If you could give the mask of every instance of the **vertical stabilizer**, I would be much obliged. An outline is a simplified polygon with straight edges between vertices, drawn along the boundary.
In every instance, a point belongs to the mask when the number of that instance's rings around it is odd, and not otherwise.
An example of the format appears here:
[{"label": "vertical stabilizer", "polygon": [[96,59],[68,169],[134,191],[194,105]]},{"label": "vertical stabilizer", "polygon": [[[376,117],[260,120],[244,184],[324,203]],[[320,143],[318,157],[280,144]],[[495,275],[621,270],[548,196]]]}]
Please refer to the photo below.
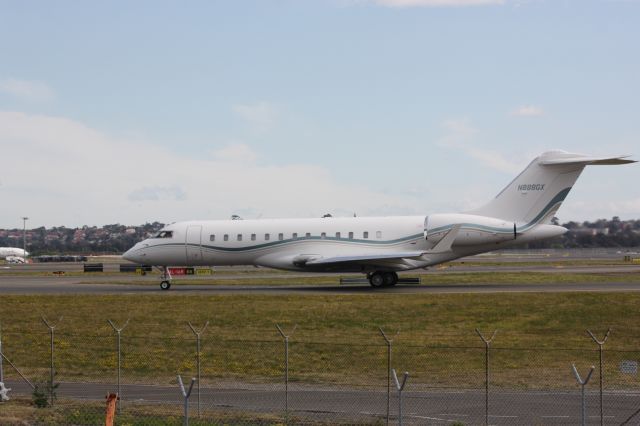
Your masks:
[{"label": "vertical stabilizer", "polygon": [[483,206],[466,213],[498,218],[513,222],[518,224],[519,231],[539,223],[549,223],[566,197],[586,165],[603,165],[632,163],[636,161],[626,159],[628,156],[606,157],[595,157],[558,151],[550,151],[544,153],[535,159],[510,183],[492,200]]}]

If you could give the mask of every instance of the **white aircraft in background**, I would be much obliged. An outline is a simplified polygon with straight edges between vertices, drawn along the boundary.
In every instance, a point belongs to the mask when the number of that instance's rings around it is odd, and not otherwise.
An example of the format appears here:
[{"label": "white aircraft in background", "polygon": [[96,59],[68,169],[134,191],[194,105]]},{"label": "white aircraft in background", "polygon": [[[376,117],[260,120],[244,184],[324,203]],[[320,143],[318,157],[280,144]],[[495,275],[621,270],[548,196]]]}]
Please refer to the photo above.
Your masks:
[{"label": "white aircraft in background", "polygon": [[568,230],[550,222],[586,165],[611,165],[633,163],[627,156],[596,157],[551,150],[536,158],[493,199],[483,206],[467,212],[416,216],[295,219],[227,220],[179,222],[167,226],[154,236],[135,245],[123,255],[125,259],[142,264],[160,266],[163,271],[161,286],[162,290],[170,289],[171,277],[166,266],[254,265],[293,271],[326,272],[360,272],[366,274],[372,287],[394,286],[398,280],[397,272],[428,267],[462,257],[562,235]]},{"label": "white aircraft in background", "polygon": [[8,263],[26,263],[26,258],[29,254],[28,252],[22,249],[13,247],[0,247],[0,258],[4,258]]}]

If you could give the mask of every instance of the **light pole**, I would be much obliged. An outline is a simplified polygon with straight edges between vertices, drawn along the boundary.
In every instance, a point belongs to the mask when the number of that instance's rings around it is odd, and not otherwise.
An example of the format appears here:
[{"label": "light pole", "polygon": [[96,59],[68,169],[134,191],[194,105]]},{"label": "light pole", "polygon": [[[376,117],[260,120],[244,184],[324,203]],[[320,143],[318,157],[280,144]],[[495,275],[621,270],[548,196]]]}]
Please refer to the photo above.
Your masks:
[{"label": "light pole", "polygon": [[26,221],[30,218],[26,217],[22,217],[23,221],[23,255],[26,259]]}]

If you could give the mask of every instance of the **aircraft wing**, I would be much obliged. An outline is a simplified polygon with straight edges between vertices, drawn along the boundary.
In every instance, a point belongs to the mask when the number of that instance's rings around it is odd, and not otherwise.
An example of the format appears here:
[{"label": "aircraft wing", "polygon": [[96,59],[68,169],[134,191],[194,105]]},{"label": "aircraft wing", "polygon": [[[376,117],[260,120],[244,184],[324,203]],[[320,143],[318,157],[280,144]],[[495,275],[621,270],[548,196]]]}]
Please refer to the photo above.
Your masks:
[{"label": "aircraft wing", "polygon": [[315,258],[310,258],[303,262],[305,266],[325,265],[343,263],[362,263],[373,264],[391,261],[401,261],[404,259],[413,259],[418,258],[424,254],[424,251],[413,251],[411,252],[401,252],[390,254],[376,254],[358,255],[338,256],[323,258],[325,257]]},{"label": "aircraft wing", "polygon": [[428,250],[417,251],[397,252],[382,254],[360,254],[325,257],[320,255],[302,254],[297,256],[292,259],[294,265],[301,267],[326,267],[330,268],[335,265],[343,267],[349,264],[358,265],[381,266],[390,266],[407,265],[411,266],[410,260],[419,260],[423,255],[447,253],[451,251],[451,247],[461,228],[461,224],[456,224],[452,228],[434,247]]}]

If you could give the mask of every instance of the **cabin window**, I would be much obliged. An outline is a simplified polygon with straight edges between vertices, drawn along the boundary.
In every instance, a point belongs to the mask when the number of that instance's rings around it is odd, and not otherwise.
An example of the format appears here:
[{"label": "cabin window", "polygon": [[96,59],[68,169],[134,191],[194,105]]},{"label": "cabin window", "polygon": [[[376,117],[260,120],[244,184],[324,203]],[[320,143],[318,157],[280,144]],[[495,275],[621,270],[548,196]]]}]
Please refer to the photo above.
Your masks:
[{"label": "cabin window", "polygon": [[270,234],[266,233],[264,237],[265,241],[269,241],[270,239]]},{"label": "cabin window", "polygon": [[251,234],[251,241],[255,241],[256,239],[256,234]]},{"label": "cabin window", "polygon": [[211,242],[215,241],[215,234],[211,234],[210,236],[210,240]]},{"label": "cabin window", "polygon": [[376,231],[376,237],[377,239],[381,239],[382,237],[382,232],[380,231]]},{"label": "cabin window", "polygon": [[292,235],[292,239],[296,239],[298,238],[298,234],[297,233],[293,233]]},{"label": "cabin window", "polygon": [[306,238],[311,238],[311,233],[308,233],[308,231],[305,235]]},{"label": "cabin window", "polygon": [[326,234],[327,233],[323,232],[321,234],[321,239],[325,239],[326,238]]},{"label": "cabin window", "polygon": [[335,236],[336,236],[337,239],[340,239],[341,238],[341,234],[340,232],[336,232]]},{"label": "cabin window", "polygon": [[348,238],[351,239],[355,238],[354,237],[354,233],[353,232],[349,232],[348,234]]},{"label": "cabin window", "polygon": [[279,233],[278,236],[278,240],[282,241],[284,238],[283,233]]},{"label": "cabin window", "polygon": [[364,231],[363,234],[363,239],[368,239],[369,235],[368,231]]},{"label": "cabin window", "polygon": [[152,237],[155,238],[172,238],[173,232],[174,231],[161,231]]},{"label": "cabin window", "polygon": [[237,234],[237,241],[242,241],[242,234]]},{"label": "cabin window", "polygon": [[229,240],[229,236],[228,234],[224,234],[224,241],[228,241]]}]

